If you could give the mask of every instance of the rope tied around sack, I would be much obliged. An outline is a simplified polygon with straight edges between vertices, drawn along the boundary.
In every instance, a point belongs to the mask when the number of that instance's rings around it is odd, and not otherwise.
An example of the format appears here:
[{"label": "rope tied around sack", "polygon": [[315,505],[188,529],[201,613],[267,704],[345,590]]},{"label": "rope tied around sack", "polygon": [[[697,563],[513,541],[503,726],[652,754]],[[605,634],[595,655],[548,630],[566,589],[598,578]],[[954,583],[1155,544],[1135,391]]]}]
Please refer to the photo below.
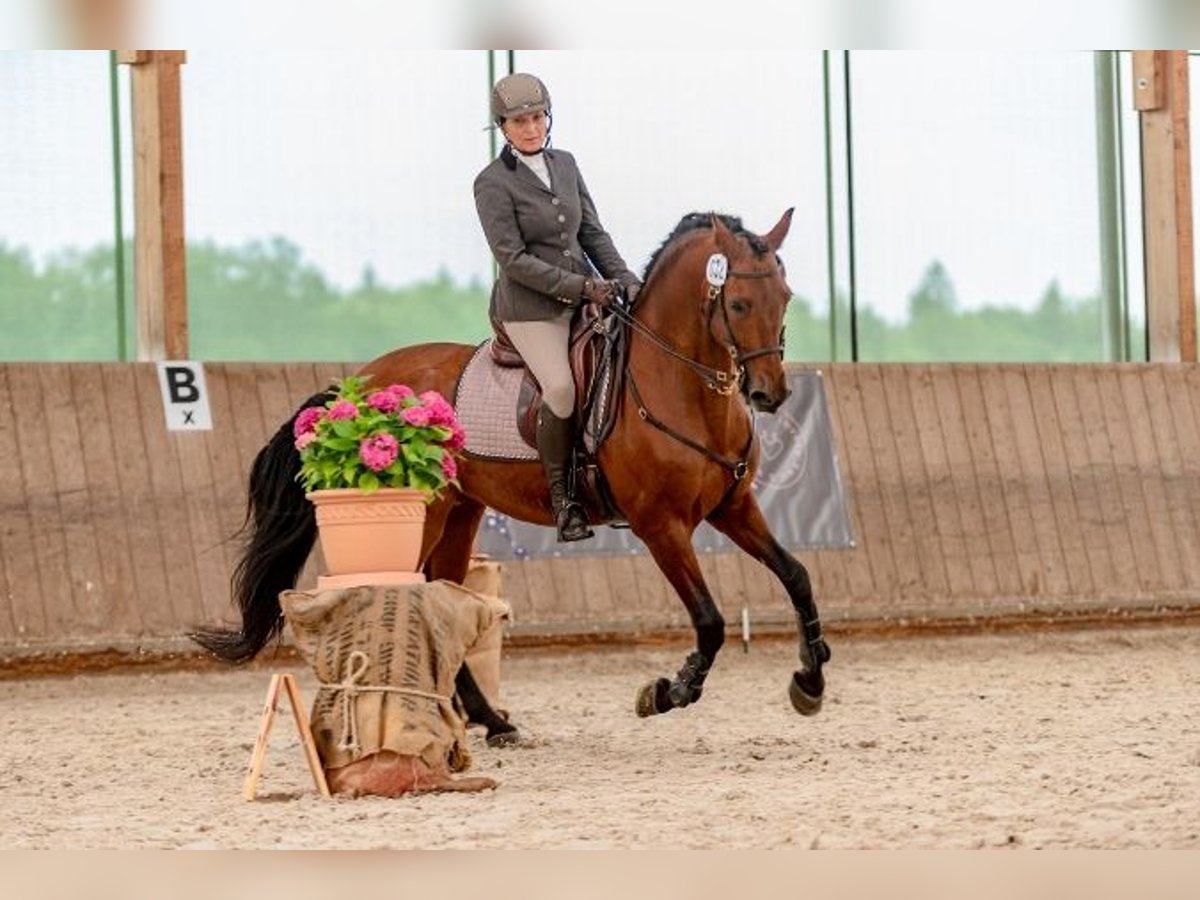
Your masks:
[{"label": "rope tied around sack", "polygon": [[446,704],[452,702],[450,697],[414,688],[385,685],[369,685],[358,683],[365,675],[370,663],[369,655],[360,650],[353,650],[344,662],[342,682],[321,682],[318,691],[341,692],[341,710],[343,721],[342,737],[337,749],[358,753],[360,749],[356,718],[358,694],[368,692],[397,693],[427,699]]}]

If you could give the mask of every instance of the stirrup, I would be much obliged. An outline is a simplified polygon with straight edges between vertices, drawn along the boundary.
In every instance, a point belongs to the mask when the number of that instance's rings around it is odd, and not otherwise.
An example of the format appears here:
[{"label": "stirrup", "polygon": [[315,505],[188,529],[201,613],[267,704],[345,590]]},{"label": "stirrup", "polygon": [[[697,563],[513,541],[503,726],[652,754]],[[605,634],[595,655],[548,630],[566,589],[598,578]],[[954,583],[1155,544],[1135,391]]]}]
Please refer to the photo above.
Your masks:
[{"label": "stirrup", "polygon": [[585,512],[580,504],[571,500],[563,505],[556,515],[558,542],[571,542],[583,540],[593,537],[594,533],[587,520]]}]

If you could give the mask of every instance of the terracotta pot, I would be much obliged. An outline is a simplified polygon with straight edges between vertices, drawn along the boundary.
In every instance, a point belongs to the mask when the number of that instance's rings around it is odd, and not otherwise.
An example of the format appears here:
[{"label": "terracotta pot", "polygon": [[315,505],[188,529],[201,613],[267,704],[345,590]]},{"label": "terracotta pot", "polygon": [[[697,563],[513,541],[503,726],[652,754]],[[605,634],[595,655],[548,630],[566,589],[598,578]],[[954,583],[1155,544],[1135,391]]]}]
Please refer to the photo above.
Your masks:
[{"label": "terracotta pot", "polygon": [[320,541],[328,574],[334,576],[389,572],[417,572],[422,541],[426,509],[424,494],[419,490],[387,488],[368,493],[355,489],[316,490],[306,495],[315,505]]}]

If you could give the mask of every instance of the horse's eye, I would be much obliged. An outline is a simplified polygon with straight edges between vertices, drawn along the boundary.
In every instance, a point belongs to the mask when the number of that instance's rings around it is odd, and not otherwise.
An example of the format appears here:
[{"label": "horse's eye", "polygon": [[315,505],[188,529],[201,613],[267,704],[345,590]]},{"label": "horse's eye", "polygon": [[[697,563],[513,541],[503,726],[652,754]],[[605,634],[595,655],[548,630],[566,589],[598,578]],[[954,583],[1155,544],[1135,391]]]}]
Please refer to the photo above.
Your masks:
[{"label": "horse's eye", "polygon": [[749,310],[749,303],[739,299],[731,300],[730,307],[734,313],[743,314]]}]

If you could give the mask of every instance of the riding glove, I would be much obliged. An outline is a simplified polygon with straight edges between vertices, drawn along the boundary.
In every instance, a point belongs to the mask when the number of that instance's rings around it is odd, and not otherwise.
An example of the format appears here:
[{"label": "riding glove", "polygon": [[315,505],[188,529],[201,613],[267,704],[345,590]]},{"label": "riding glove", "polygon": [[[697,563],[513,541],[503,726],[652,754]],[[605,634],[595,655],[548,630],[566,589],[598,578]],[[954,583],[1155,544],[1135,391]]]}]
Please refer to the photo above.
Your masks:
[{"label": "riding glove", "polygon": [[589,278],[584,280],[584,286],[581,299],[585,302],[595,303],[605,307],[616,297],[619,287],[618,283],[599,278]]}]

